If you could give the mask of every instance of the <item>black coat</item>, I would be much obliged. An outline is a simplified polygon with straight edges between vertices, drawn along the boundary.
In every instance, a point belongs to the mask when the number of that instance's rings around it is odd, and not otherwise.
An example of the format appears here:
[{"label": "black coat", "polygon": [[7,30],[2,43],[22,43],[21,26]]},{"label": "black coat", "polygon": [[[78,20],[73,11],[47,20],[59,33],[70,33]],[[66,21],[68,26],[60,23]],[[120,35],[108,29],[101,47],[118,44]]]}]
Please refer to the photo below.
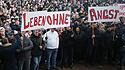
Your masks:
[{"label": "black coat", "polygon": [[12,45],[7,47],[5,47],[1,46],[0,49],[0,59],[2,59],[6,60],[7,59],[8,60],[15,59],[15,56],[16,50],[19,46],[19,41],[20,43],[19,36],[20,35],[16,35],[15,38],[16,39],[12,41]]},{"label": "black coat", "polygon": [[106,31],[106,39],[105,37],[106,41],[106,47],[108,48],[112,47],[113,41],[113,35],[112,31]]},{"label": "black coat", "polygon": [[74,41],[74,32],[73,31],[69,31],[67,30],[63,32],[62,35],[62,41],[63,45],[62,43],[63,47],[73,47]]},{"label": "black coat", "polygon": [[34,35],[30,38],[33,44],[33,47],[31,53],[32,51],[32,56],[41,56],[42,52],[42,51],[39,46],[41,46],[42,42],[42,38],[40,37],[38,37]]},{"label": "black coat", "polygon": [[99,42],[98,40],[99,47],[104,47],[102,48],[106,47],[106,32],[104,31],[99,30]]},{"label": "black coat", "polygon": [[80,46],[84,46],[83,45],[85,41],[85,37],[86,39],[85,33],[82,31],[78,32],[75,32],[74,39],[75,39],[75,43]]},{"label": "black coat", "polygon": [[[86,31],[86,36],[89,47],[90,46],[94,45],[92,43],[93,38],[92,40],[92,28],[90,28],[88,27]],[[94,46],[98,46],[99,38],[99,30],[97,29],[94,30],[95,35],[94,42],[95,43]]]}]

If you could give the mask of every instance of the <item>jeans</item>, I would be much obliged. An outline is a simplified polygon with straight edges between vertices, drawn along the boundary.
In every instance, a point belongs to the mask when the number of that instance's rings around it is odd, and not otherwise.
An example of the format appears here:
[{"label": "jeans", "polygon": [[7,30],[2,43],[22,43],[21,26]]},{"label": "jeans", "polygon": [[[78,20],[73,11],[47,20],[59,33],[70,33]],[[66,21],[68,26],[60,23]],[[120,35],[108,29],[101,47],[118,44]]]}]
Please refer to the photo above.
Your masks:
[{"label": "jeans", "polygon": [[58,49],[47,49],[47,69],[54,68],[56,68],[56,61]]},{"label": "jeans", "polygon": [[31,70],[39,70],[39,64],[41,60],[41,56],[35,57],[33,56],[31,60]]},{"label": "jeans", "polygon": [[20,59],[18,62],[18,70],[30,70],[30,63],[31,59]]}]

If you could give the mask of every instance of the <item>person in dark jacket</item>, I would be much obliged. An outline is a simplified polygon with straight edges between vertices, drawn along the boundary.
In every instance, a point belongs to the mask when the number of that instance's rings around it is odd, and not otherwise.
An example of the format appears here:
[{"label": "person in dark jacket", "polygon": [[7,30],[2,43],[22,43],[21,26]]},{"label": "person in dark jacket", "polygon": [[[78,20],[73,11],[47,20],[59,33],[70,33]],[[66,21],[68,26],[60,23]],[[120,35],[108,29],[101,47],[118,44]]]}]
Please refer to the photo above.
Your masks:
[{"label": "person in dark jacket", "polygon": [[120,58],[120,62],[121,70],[125,70],[125,17],[122,17],[121,21],[121,25],[119,27],[118,34],[120,39],[121,39],[119,52]]},{"label": "person in dark jacket", "polygon": [[121,70],[125,70],[125,33],[123,34],[122,35],[122,45],[120,49],[120,62]]},{"label": "person in dark jacket", "polygon": [[33,47],[31,53],[32,53],[31,66],[31,70],[39,70],[39,64],[41,60],[42,48],[42,38],[40,32],[39,34],[39,30],[35,30],[32,35],[31,38],[32,43],[33,41]]},{"label": "person in dark jacket", "polygon": [[79,60],[82,60],[84,56],[84,48],[85,50],[84,45],[84,40],[85,34],[81,29],[80,27],[77,27],[75,31],[75,35],[74,35],[76,46],[75,44],[74,50],[75,54],[74,55],[77,63]]},{"label": "person in dark jacket", "polygon": [[72,28],[71,27],[67,27],[65,31],[63,32],[62,33],[62,39],[63,53],[63,58],[62,65],[65,66],[71,67],[73,64],[73,55],[74,41],[74,33]]},{"label": "person in dark jacket", "polygon": [[17,25],[15,20],[13,19],[12,18],[12,23],[10,23],[10,26],[12,30],[18,30],[18,25]]},{"label": "person in dark jacket", "polygon": [[[17,70],[17,64],[16,57],[15,52],[16,54],[16,49],[18,48],[19,44],[19,34],[18,34],[14,32],[14,33],[11,39],[12,40],[11,42],[9,38],[8,40],[10,41],[8,42],[12,44],[8,45],[10,44],[7,44],[7,41],[4,41],[0,46],[0,59],[2,63],[2,65],[0,69],[1,70]],[[2,36],[0,39],[2,40]],[[5,43],[6,42],[6,45]]]},{"label": "person in dark jacket", "polygon": [[98,40],[97,53],[97,60],[99,64],[103,64],[105,61],[105,55],[106,51],[105,53],[106,49],[106,43],[105,45],[106,41],[106,37],[105,24],[100,24],[99,27],[99,35]]},{"label": "person in dark jacket", "polygon": [[30,70],[31,54],[31,50],[33,47],[32,41],[27,37],[25,36],[25,32],[23,32],[25,31],[21,32],[20,43],[20,45],[17,50],[18,56],[17,54],[18,60],[18,70]]},{"label": "person in dark jacket", "polygon": [[113,50],[113,34],[112,27],[110,26],[107,27],[106,36],[106,51],[105,49],[106,54],[105,52],[106,56],[107,62],[111,64],[112,62],[112,60],[113,56],[112,58],[113,52],[112,54]]},{"label": "person in dark jacket", "polygon": [[96,63],[96,58],[97,54],[96,56],[97,52],[96,54],[97,50],[98,43],[99,35],[99,30],[97,29],[97,25],[96,24],[92,24],[91,27],[88,27],[86,32],[87,36],[87,46],[86,50],[88,51],[86,51],[87,55],[87,62],[91,64],[95,63],[94,64]]}]

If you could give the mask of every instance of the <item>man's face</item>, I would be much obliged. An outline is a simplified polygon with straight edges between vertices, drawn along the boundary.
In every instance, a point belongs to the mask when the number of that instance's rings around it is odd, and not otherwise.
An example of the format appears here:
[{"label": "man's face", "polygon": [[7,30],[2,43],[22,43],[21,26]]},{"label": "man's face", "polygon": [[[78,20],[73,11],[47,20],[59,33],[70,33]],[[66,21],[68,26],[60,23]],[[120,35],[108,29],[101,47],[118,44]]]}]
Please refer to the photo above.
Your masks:
[{"label": "man's face", "polygon": [[79,32],[80,30],[79,26],[78,28],[77,26],[76,31]]},{"label": "man's face", "polygon": [[112,27],[107,28],[108,31],[111,31],[112,29]]},{"label": "man's face", "polygon": [[17,19],[16,21],[16,25],[19,25],[19,21]]},{"label": "man's face", "polygon": [[5,34],[5,29],[1,27],[0,32],[0,33],[3,37]]},{"label": "man's face", "polygon": [[35,36],[39,36],[39,31],[37,30],[34,32]]},{"label": "man's face", "polygon": [[25,35],[25,31],[22,31],[21,34],[23,37]]},{"label": "man's face", "polygon": [[12,20],[13,23],[15,23],[15,20]]},{"label": "man's face", "polygon": [[54,32],[54,29],[52,27],[51,32]]},{"label": "man's face", "polygon": [[70,31],[72,30],[71,27],[67,27],[66,29]]},{"label": "man's face", "polygon": [[3,37],[5,35],[5,31],[0,31],[0,33]]}]

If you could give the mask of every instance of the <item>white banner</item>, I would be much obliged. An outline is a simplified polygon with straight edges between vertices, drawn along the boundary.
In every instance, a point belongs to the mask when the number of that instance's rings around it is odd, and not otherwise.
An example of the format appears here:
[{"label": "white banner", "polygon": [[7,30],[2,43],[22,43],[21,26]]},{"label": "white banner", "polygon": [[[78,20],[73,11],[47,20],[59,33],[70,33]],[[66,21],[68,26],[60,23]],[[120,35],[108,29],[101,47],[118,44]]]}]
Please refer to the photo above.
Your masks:
[{"label": "white banner", "polygon": [[119,16],[122,17],[124,16],[125,18],[125,4],[118,4],[119,10],[120,11]]},{"label": "white banner", "polygon": [[33,30],[38,29],[45,28],[43,29],[51,28],[66,27],[70,26],[70,11],[66,11],[52,12],[42,11],[39,11],[35,12],[24,12],[22,18],[21,32],[22,31]]},{"label": "white banner", "polygon": [[88,12],[88,22],[115,22],[119,21],[119,11],[118,6],[108,6],[104,7],[89,7]]},{"label": "white banner", "polygon": [[44,29],[51,28],[65,27],[71,26],[70,25],[70,11],[62,11],[58,12],[47,12],[47,17],[48,15],[47,21],[44,27]]}]

